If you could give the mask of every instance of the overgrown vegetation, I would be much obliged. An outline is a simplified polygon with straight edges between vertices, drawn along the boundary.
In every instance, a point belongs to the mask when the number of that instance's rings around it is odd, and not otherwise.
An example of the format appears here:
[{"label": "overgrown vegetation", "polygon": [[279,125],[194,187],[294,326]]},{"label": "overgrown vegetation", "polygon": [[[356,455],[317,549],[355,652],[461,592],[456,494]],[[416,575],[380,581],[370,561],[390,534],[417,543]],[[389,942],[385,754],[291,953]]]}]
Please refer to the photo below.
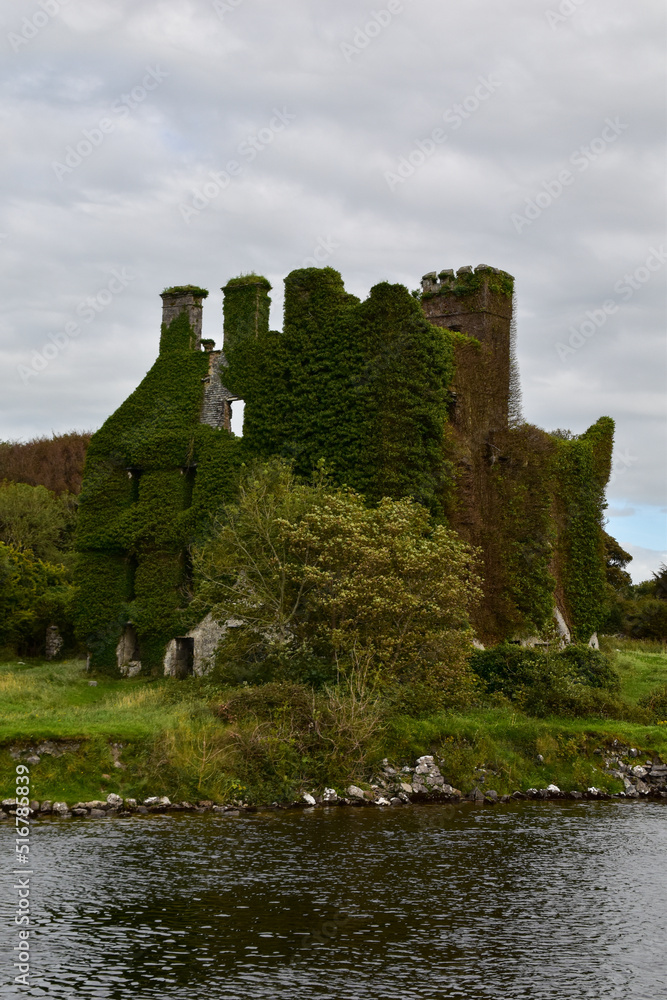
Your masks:
[{"label": "overgrown vegetation", "polygon": [[116,672],[116,646],[128,620],[134,624],[139,638],[142,662],[147,670],[160,670],[167,640],[189,628],[188,603],[191,596],[191,572],[186,556],[188,544],[205,530],[212,510],[234,495],[240,443],[227,432],[200,423],[203,379],[208,376],[209,358],[205,352],[192,349],[192,331],[186,311],[162,329],[161,354],[141,384],[94,436],[88,449],[77,531],[78,569],[77,635],[92,655],[92,663],[98,671]]},{"label": "overgrown vegetation", "polygon": [[218,653],[223,679],[259,683],[277,679],[303,679],[318,684],[356,677],[367,686],[414,680],[431,688],[433,702],[447,703],[470,686],[466,660],[473,636],[469,623],[470,607],[479,596],[479,581],[474,569],[475,554],[453,531],[433,523],[426,508],[412,500],[384,500],[373,508],[352,490],[331,487],[322,473],[311,486],[300,483],[286,464],[275,460],[242,479],[238,503],[225,509],[212,534],[196,555],[195,565],[203,581],[198,600],[221,621],[232,621]]},{"label": "overgrown vegetation", "polygon": [[[38,799],[90,800],[114,792],[138,798],[165,793],[173,799],[266,802],[297,799],[303,791],[333,785],[341,793],[350,782],[366,784],[385,755],[398,767],[427,752],[443,757],[443,774],[465,793],[481,782],[500,793],[555,783],[564,790],[595,787],[618,791],[621,783],[603,773],[600,751],[616,740],[649,756],[667,754],[667,720],[663,714],[667,653],[637,651],[629,641],[609,662],[577,649],[568,655],[578,663],[569,666],[580,679],[595,680],[597,692],[608,692],[626,704],[626,718],[532,716],[507,696],[481,691],[453,709],[413,712],[413,694],[405,684],[406,700],[401,699],[396,689],[379,692],[344,684],[315,690],[309,685],[288,680],[253,686],[231,686],[194,678],[178,683],[165,679],[118,680],[100,677],[92,688],[82,662],[0,664],[0,786],[4,796],[11,795],[16,767],[8,748],[37,747],[43,739],[55,741],[60,757],[42,751],[40,763],[31,765],[32,793]],[[653,690],[653,708],[642,695],[643,710],[631,692]],[[615,686],[614,671],[621,677],[621,691],[610,691]],[[505,670],[497,657],[493,676]]]}]

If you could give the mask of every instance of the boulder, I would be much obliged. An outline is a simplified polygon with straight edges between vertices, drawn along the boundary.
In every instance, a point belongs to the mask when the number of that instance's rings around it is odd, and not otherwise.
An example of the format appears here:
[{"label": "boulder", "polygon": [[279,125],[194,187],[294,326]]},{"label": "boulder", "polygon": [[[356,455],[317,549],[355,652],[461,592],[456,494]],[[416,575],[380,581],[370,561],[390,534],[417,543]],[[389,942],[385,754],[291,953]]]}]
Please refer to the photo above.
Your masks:
[{"label": "boulder", "polygon": [[366,798],[366,793],[359,787],[354,785],[350,785],[346,791],[347,796],[351,799],[362,800]]},{"label": "boulder", "polygon": [[307,806],[316,806],[316,800],[312,794],[305,792],[301,795],[303,800]]},{"label": "boulder", "polygon": [[110,793],[107,797],[107,803],[110,807],[119,808],[123,805],[123,798],[115,793]]}]

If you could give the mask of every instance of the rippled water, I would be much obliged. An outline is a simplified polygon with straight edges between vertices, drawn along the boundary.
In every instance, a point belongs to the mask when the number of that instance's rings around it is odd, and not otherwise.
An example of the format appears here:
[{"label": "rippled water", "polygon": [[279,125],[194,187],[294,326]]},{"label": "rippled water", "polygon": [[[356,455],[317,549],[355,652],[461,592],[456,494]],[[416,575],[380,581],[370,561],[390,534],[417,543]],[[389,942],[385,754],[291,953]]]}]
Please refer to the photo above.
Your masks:
[{"label": "rippled water", "polygon": [[[318,997],[372,1000],[456,998],[628,998],[663,1000],[667,995],[667,810],[661,804],[606,803],[541,803],[492,808],[331,809],[246,815],[234,818],[196,816],[79,822],[62,820],[34,826],[32,837],[32,904],[35,923],[31,988],[18,990],[6,963],[0,995],[63,998],[157,998],[298,1000]],[[14,944],[12,880],[4,880],[2,933],[4,957]],[[13,832],[0,829],[0,846],[8,873],[13,857]]]}]

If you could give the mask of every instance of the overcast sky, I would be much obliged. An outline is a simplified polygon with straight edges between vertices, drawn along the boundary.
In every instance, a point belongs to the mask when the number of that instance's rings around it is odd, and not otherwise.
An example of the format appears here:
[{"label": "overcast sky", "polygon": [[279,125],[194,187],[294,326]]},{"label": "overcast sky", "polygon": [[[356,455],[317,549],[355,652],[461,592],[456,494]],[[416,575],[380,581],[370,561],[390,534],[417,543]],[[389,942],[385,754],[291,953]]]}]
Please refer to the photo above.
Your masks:
[{"label": "overcast sky", "polygon": [[1,439],[24,439],[57,431],[96,429],[139,382],[157,354],[162,289],[190,281],[210,289],[204,315],[205,334],[221,342],[221,284],[249,269],[266,275],[274,285],[272,326],[281,326],[282,280],[294,268],[319,262],[339,269],[349,290],[365,298],[371,285],[386,278],[416,288],[425,272],[487,262],[516,276],[519,349],[525,417],[540,426],[582,432],[602,414],[617,420],[615,467],[608,493],[611,532],[634,554],[633,577],[643,580],[667,557],[665,475],[665,357],[667,242],[665,231],[665,0],[380,0],[65,0],[0,0],[3,147],[0,216]]}]

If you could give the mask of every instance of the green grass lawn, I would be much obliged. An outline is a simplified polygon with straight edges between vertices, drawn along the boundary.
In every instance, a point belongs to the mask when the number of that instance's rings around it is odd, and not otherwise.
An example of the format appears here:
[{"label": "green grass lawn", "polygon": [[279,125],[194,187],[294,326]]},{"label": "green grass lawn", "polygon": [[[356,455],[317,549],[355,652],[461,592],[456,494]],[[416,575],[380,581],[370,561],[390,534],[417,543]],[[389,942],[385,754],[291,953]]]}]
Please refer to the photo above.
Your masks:
[{"label": "green grass lawn", "polygon": [[73,660],[60,663],[29,662],[0,664],[0,741],[103,736],[119,739],[135,739],[153,735],[157,732],[175,727],[181,718],[206,711],[201,699],[196,694],[196,680],[176,684],[168,679],[114,679],[97,676],[93,687],[82,660]]},{"label": "green grass lawn", "polygon": [[[300,735],[258,718],[223,720],[211,709],[222,697],[209,682],[198,680],[96,678],[92,687],[83,660],[60,662],[0,663],[0,789],[3,798],[11,795],[16,765],[9,748],[36,746],[45,739],[70,741],[66,754],[56,758],[42,753],[40,762],[31,766],[33,797],[73,801],[107,796],[110,791],[138,798],[157,793],[179,798],[245,799],[260,801],[295,797],[300,789],[329,782],[338,788],[371,776],[373,765],[385,756],[397,764],[412,762],[423,753],[436,752],[444,759],[448,780],[467,793],[480,779],[479,768],[486,768],[485,786],[501,793],[519,788],[544,787],[552,781],[566,790],[593,785],[619,791],[622,785],[600,772],[601,755],[594,752],[615,740],[667,760],[667,724],[648,725],[598,718],[532,718],[507,706],[437,714],[428,718],[392,717],[376,733],[363,763],[329,763],[331,748],[310,743],[307,751],[298,750]],[[667,682],[667,653],[658,645],[604,640],[614,651],[624,697],[630,704]]]},{"label": "green grass lawn", "polygon": [[667,684],[667,654],[666,647],[657,643],[610,639],[605,641],[606,651],[613,653],[616,668],[620,674],[623,694],[629,701],[636,702],[658,687]]}]

